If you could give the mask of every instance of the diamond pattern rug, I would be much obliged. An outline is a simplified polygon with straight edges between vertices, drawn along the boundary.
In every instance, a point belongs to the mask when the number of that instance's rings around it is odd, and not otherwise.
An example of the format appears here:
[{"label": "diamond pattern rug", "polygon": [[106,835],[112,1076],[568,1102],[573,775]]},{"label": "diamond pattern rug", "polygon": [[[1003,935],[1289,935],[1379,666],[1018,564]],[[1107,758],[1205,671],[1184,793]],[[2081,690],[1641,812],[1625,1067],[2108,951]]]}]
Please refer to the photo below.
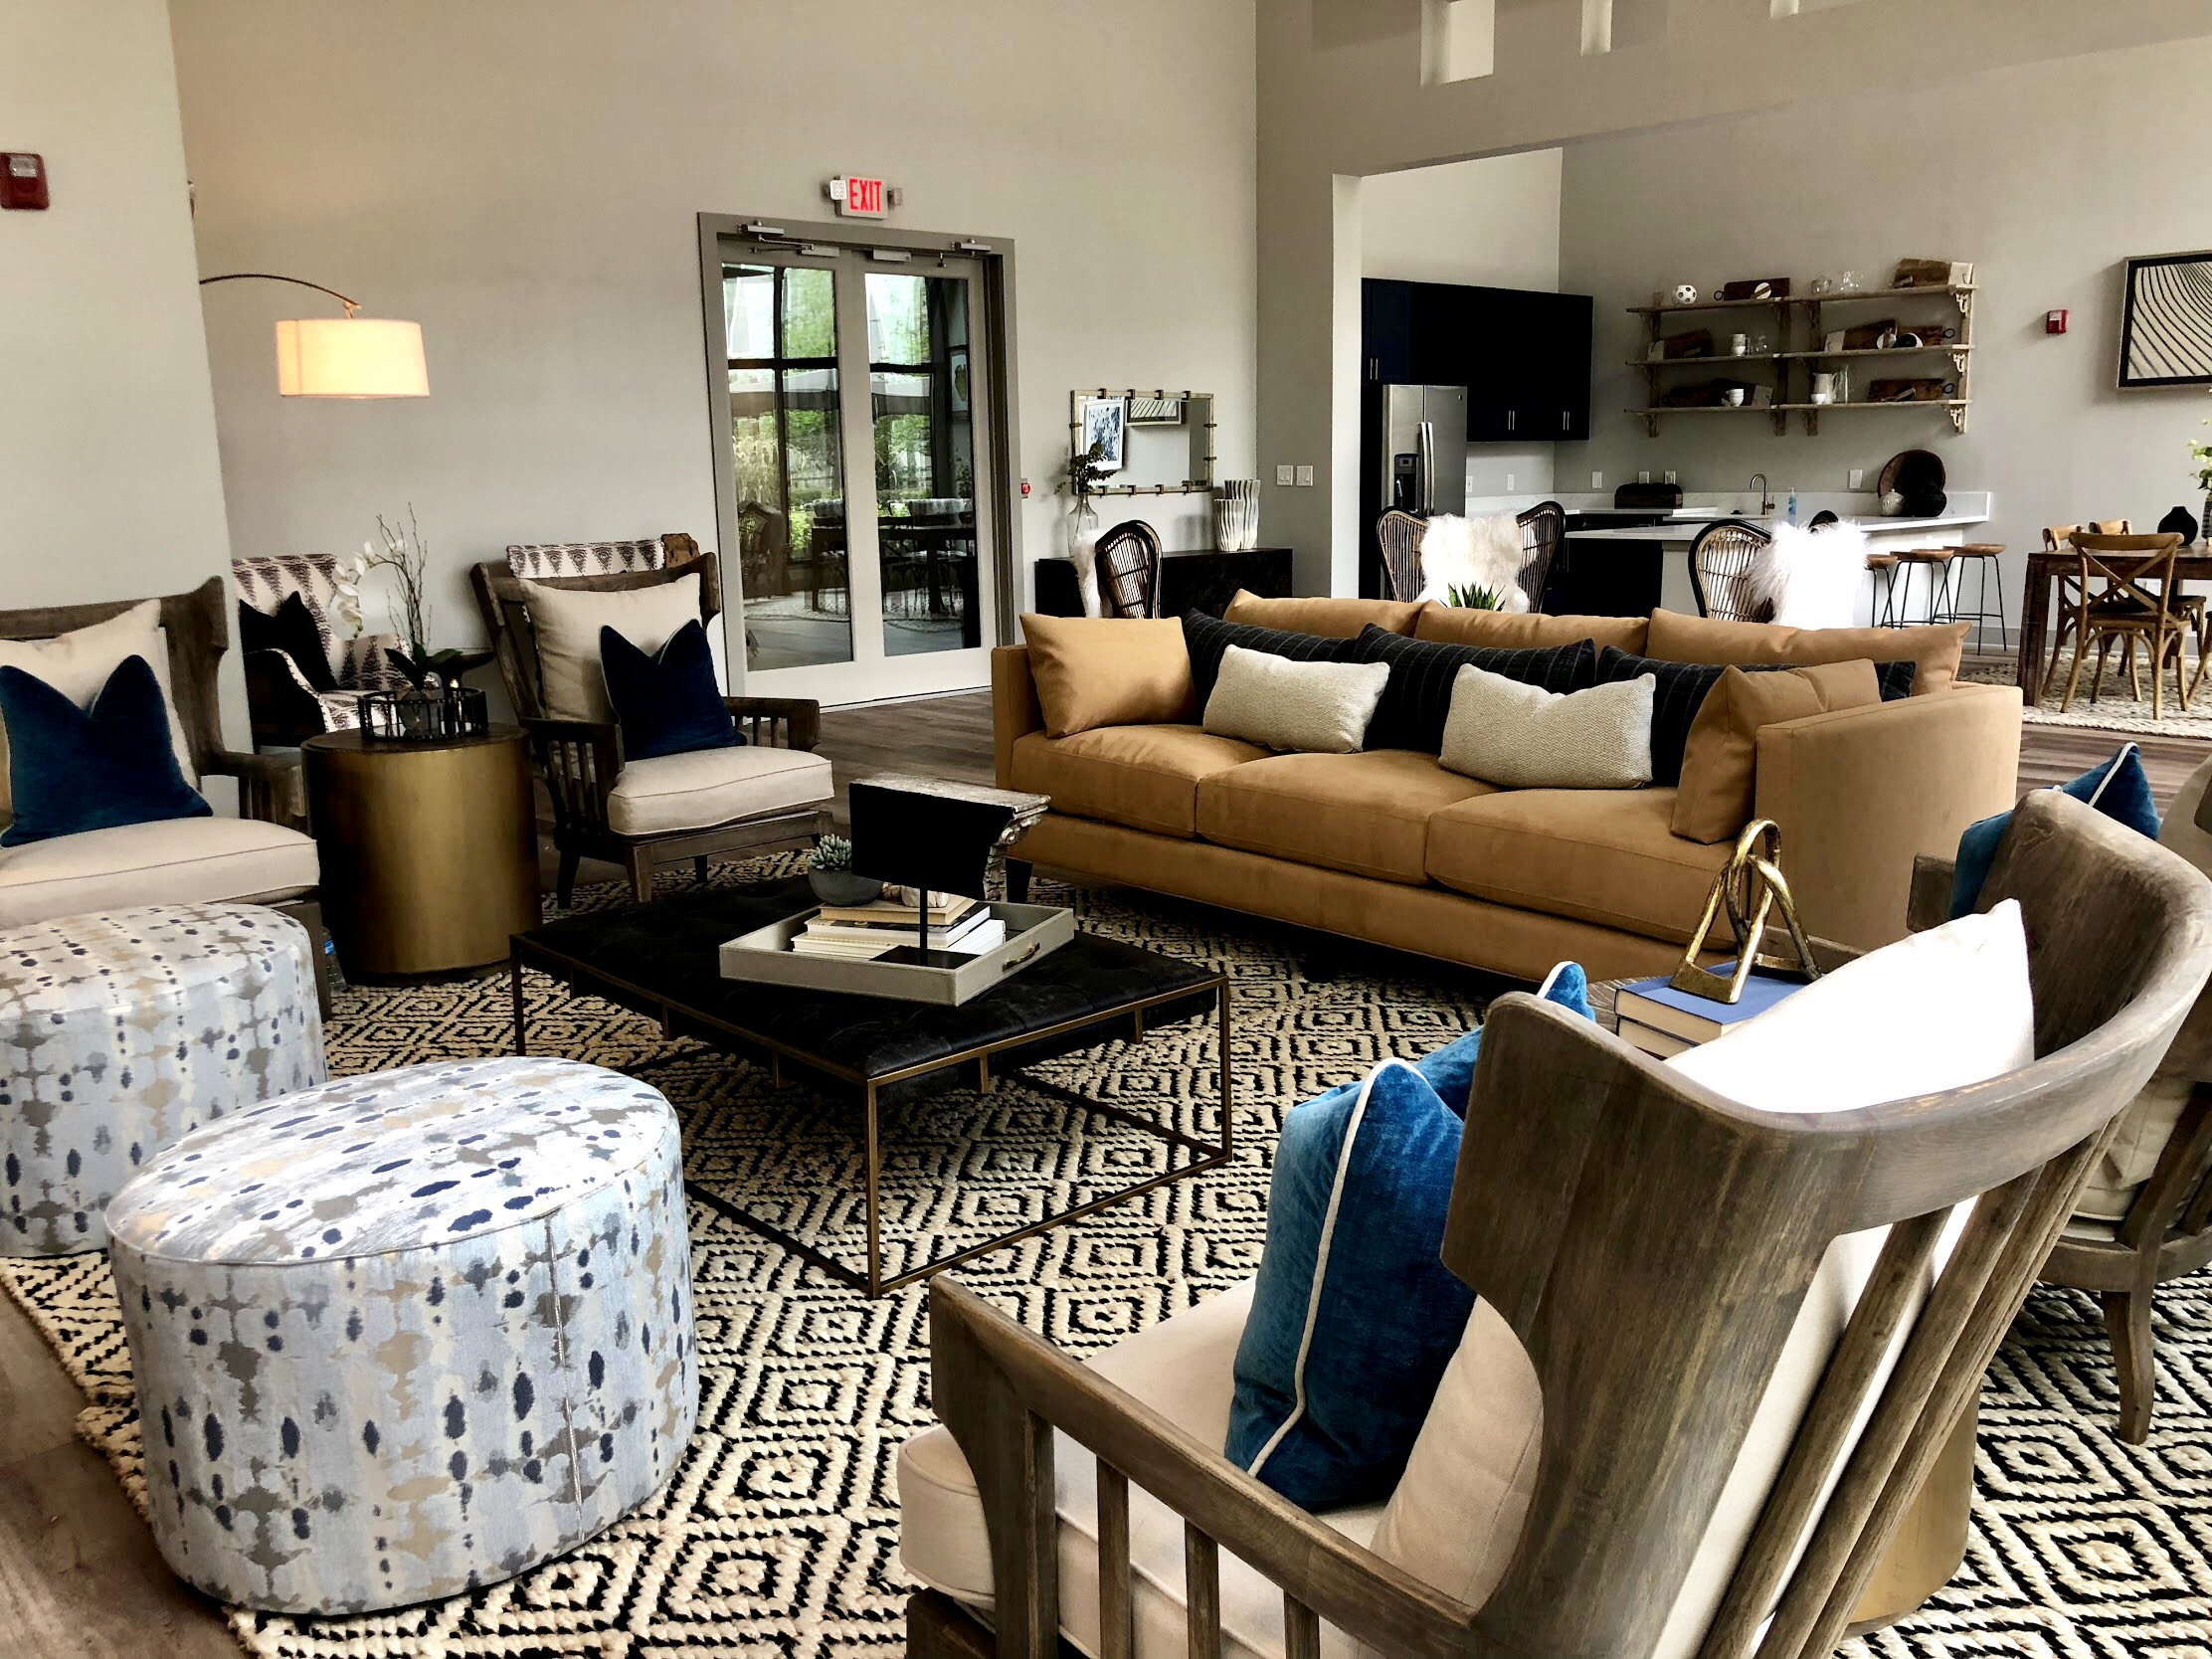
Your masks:
[{"label": "diamond pattern rug", "polygon": [[[350,1620],[230,1613],[243,1647],[271,1659],[665,1659],[705,1653],[799,1658],[898,1651],[909,1583],[898,1563],[893,1459],[901,1442],[930,1423],[925,1289],[863,1299],[700,1204],[691,1209],[702,1392],[698,1432],[674,1479],[650,1505],[572,1556],[465,1598]],[[1975,1654],[2212,1656],[2212,1281],[2201,1275],[2159,1292],[2160,1396],[2151,1443],[2127,1448],[2109,1434],[2118,1398],[2095,1305],[2073,1292],[2038,1291],[1993,1368],[1982,1402],[1975,1525],[1965,1568],[1919,1616],[1850,1649],[1861,1659],[1956,1659]],[[1095,1352],[1251,1274],[1262,1241],[1268,1162],[1284,1110],[1388,1053],[1420,1054],[1465,1029],[1498,986],[1483,977],[1138,894],[1050,889],[1040,899],[1074,904],[1087,928],[1227,968],[1236,978],[1235,1163],[993,1252],[959,1270],[961,1279],[1063,1348]],[[856,1239],[845,1176],[855,1159],[848,1113],[752,1067],[663,1039],[651,1021],[533,983],[532,1048],[643,1072],[683,1114],[691,1176],[767,1211],[844,1260]],[[1050,1098],[1004,1083],[996,1096],[951,1092],[886,1128],[887,1234],[934,1254],[1096,1182],[1120,1186],[1152,1144]],[[0,1262],[0,1275],[88,1395],[79,1429],[143,1505],[130,1370],[103,1256]],[[504,1052],[510,1032],[505,979],[344,994],[328,1034],[333,1070],[354,1073],[454,1055]],[[1207,1019],[1040,1067],[1053,1080],[1203,1134],[1216,1111],[1214,1027]]]}]

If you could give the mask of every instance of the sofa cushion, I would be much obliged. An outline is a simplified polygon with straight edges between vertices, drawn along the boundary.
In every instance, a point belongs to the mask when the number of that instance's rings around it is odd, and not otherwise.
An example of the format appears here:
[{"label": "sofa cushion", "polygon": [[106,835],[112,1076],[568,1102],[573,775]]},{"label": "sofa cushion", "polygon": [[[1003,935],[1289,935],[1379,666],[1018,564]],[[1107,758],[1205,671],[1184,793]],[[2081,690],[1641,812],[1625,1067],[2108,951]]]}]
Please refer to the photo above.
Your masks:
[{"label": "sofa cushion", "polygon": [[1183,617],[1182,626],[1195,693],[1195,707],[1201,712],[1210,697],[1222,658],[1229,645],[1301,661],[1355,661],[1350,641],[1228,622],[1194,610]]},{"label": "sofa cushion", "polygon": [[[1127,1339],[1087,1362],[1090,1369],[1207,1446],[1224,1443],[1232,1393],[1231,1364],[1249,1310],[1249,1280]],[[896,1464],[900,1559],[920,1580],[971,1606],[990,1608],[995,1585],[984,1515],[973,1474],[948,1430],[934,1426],[901,1447]],[[1183,1519],[1132,1481],[1129,1496],[1135,1653],[1142,1659],[1186,1652],[1187,1612]],[[1061,1627],[1082,1652],[1099,1654],[1099,1594],[1095,1458],[1081,1443],[1055,1431],[1053,1441]],[[1284,1601],[1279,1588],[1224,1550],[1218,1559],[1219,1609],[1225,1659],[1284,1659]],[[1316,1517],[1357,1544],[1368,1544],[1382,1506],[1371,1504]],[[1330,1659],[1349,1659],[1352,1644],[1338,1632],[1325,1628],[1322,1653]]]},{"label": "sofa cushion", "polygon": [[1714,878],[1729,859],[1729,845],[1696,843],[1671,833],[1675,789],[1659,787],[1637,791],[1526,790],[1491,794],[1437,810],[1427,821],[1426,872],[1431,879],[1458,891],[1513,906],[1674,941],[1686,941],[1698,921]]},{"label": "sofa cushion", "polygon": [[1273,750],[1342,754],[1359,751],[1389,671],[1385,664],[1293,660],[1231,645],[1225,652],[1201,722],[1208,732],[1262,745]]},{"label": "sofa cushion", "polygon": [[114,669],[88,709],[32,673],[0,663],[0,721],[8,730],[13,819],[0,833],[0,847],[126,825],[210,815],[205,798],[183,779],[172,750],[165,697],[148,661],[133,653]]},{"label": "sofa cushion", "polygon": [[1510,788],[1625,789],[1643,787],[1652,779],[1652,714],[1655,680],[1648,676],[1557,694],[1467,664],[1457,671],[1439,760],[1448,770]]},{"label": "sofa cushion", "polygon": [[830,764],[825,756],[761,744],[701,749],[627,762],[608,795],[608,824],[617,833],[635,836],[707,829],[736,820],[773,814],[829,802],[834,794]]},{"label": "sofa cushion", "polygon": [[1439,751],[1457,670],[1467,664],[1557,693],[1572,692],[1594,683],[1595,650],[1587,641],[1555,646],[1523,649],[1466,646],[1404,639],[1372,627],[1352,644],[1352,660],[1387,662],[1391,671],[1367,738],[1371,748]]},{"label": "sofa cushion", "polygon": [[[1655,657],[1633,655],[1607,647],[1597,655],[1596,677],[1600,683],[1653,675],[1657,680],[1652,729],[1653,782],[1664,785],[1678,784],[1691,728],[1711,692],[1720,681],[1728,665],[1674,661]],[[1873,665],[1883,701],[1908,695],[1917,670],[1914,662],[1902,660]],[[1781,664],[1753,664],[1749,672],[1779,671]]]},{"label": "sofa cushion", "polygon": [[1048,736],[1059,737],[1100,727],[1189,722],[1199,710],[1182,625],[1171,619],[1061,618],[1026,613],[1020,618],[1038,702]]},{"label": "sofa cushion", "polygon": [[[160,600],[148,599],[101,622],[44,640],[0,640],[0,664],[18,667],[62,691],[80,708],[88,707],[119,663],[132,653],[144,657],[153,669],[168,708],[172,746],[185,783],[197,785],[198,779],[191,748],[176,710],[166,632],[160,622]],[[0,728],[0,818],[10,811],[6,737]]]},{"label": "sofa cushion", "polygon": [[1184,838],[1198,836],[1198,790],[1201,779],[1267,757],[1268,751],[1253,744],[1208,734],[1192,724],[1097,728],[1057,740],[1035,731],[1016,739],[1011,749],[1006,787],[1051,796],[1053,812]]},{"label": "sofa cushion", "polygon": [[1573,644],[1583,640],[1637,653],[1645,651],[1649,625],[1648,618],[1509,613],[1430,604],[1423,607],[1412,632],[1416,639],[1456,645],[1490,647],[1531,648]]},{"label": "sofa cushion", "polygon": [[0,929],[91,911],[109,911],[143,904],[214,902],[245,898],[290,898],[314,889],[320,877],[315,842],[297,831],[250,819],[207,817],[126,825],[0,849]]},{"label": "sofa cushion", "polygon": [[694,572],[673,581],[622,591],[577,589],[524,581],[525,606],[533,634],[544,713],[550,718],[602,722],[614,721],[601,658],[600,630],[609,626],[642,651],[656,652],[688,622],[701,621],[701,580]]},{"label": "sofa cushion", "polygon": [[[2121,744],[2110,758],[2062,785],[2052,786],[2148,838],[2159,839],[2162,825],[2138,746],[2131,741]],[[1973,823],[1961,832],[1956,851],[1949,915],[1955,918],[1972,911],[1991,869],[2004,835],[2012,822],[2016,808]]]},{"label": "sofa cushion", "polygon": [[745,746],[748,738],[736,728],[717,679],[711,649],[701,623],[688,621],[655,652],[643,651],[611,627],[600,630],[601,651],[607,694],[621,729],[626,762],[706,748]]},{"label": "sofa cushion", "polygon": [[1837,709],[1871,705],[1882,698],[1873,663],[1864,660],[1757,672],[1728,666],[1708,693],[1689,727],[1679,775],[1679,790],[1672,825],[1675,833],[1700,842],[1732,839],[1750,822],[1753,812],[1757,734],[1759,728]]},{"label": "sofa cushion", "polygon": [[1216,844],[1397,882],[1420,883],[1426,878],[1427,819],[1438,810],[1494,793],[1492,785],[1446,771],[1431,754],[1399,750],[1370,750],[1353,754],[1296,754],[1268,757],[1212,773],[1197,786],[1197,834]]},{"label": "sofa cushion", "polygon": [[1375,599],[1313,597],[1262,598],[1240,589],[1225,609],[1224,620],[1230,623],[1336,639],[1354,639],[1370,624],[1398,635],[1413,636],[1418,619],[1430,608],[1421,603]]},{"label": "sofa cushion", "polygon": [[1949,689],[1955,683],[1968,624],[1883,628],[1814,630],[1687,616],[1661,609],[1651,614],[1646,655],[1673,661],[1739,665],[1773,664],[1788,666],[1867,659],[1880,663],[1909,661],[1918,665],[1911,694],[1924,695]]}]

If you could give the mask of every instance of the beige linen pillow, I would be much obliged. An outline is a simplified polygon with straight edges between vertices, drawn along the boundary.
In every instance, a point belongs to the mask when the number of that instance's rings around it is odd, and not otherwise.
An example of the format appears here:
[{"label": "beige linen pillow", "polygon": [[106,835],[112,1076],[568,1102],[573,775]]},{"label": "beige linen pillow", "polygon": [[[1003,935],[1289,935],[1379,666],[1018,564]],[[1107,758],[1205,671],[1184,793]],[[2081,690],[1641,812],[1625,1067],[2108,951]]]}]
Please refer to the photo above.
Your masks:
[{"label": "beige linen pillow", "polygon": [[618,591],[565,589],[538,582],[521,582],[538,656],[542,703],[548,718],[609,722],[616,718],[607,692],[600,645],[600,628],[609,626],[645,653],[655,653],[687,622],[701,620],[700,579],[694,572],[667,584]]},{"label": "beige linen pillow", "polygon": [[1020,616],[1032,675],[1047,735],[1056,738],[1100,727],[1188,722],[1196,715],[1196,695],[1181,622],[1171,619],[1062,618],[1031,613]]},{"label": "beige linen pillow", "polygon": [[1203,718],[1204,731],[1278,750],[1314,753],[1357,753],[1389,675],[1388,664],[1294,660],[1232,645],[1226,648]]},{"label": "beige linen pillow", "polygon": [[[99,623],[44,640],[28,641],[0,640],[0,664],[17,667],[50,685],[87,710],[116,666],[133,653],[146,659],[160,685],[167,708],[174,754],[184,781],[196,788],[199,782],[189,743],[179,717],[172,685],[166,633],[160,623],[160,600],[152,598]],[[5,728],[0,725],[0,820],[12,813]]]},{"label": "beige linen pillow", "polygon": [[1649,674],[1568,693],[1555,693],[1466,663],[1455,674],[1439,759],[1445,769],[1507,788],[1629,789],[1648,785],[1652,779],[1651,726],[1657,679]]},{"label": "beige linen pillow", "polygon": [[1708,693],[1690,727],[1671,826],[1673,834],[1708,844],[1733,837],[1751,820],[1755,804],[1756,737],[1759,728],[1833,710],[1871,705],[1882,699],[1873,661],[1855,661],[1750,673],[1732,664]]}]

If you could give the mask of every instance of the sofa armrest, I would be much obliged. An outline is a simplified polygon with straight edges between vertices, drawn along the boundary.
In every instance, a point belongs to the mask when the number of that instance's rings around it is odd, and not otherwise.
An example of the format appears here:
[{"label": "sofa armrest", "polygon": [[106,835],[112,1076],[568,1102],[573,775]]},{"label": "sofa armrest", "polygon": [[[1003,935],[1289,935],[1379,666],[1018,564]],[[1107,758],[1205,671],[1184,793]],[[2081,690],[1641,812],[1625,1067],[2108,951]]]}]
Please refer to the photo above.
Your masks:
[{"label": "sofa armrest", "polygon": [[1012,788],[1012,752],[1017,738],[1044,727],[1026,646],[1002,646],[992,649],[993,718],[997,784],[1002,788]]},{"label": "sofa armrest", "polygon": [[1780,826],[1782,862],[1806,931],[1867,950],[1905,936],[1916,857],[1949,857],[1967,825],[2010,808],[2018,796],[2021,694],[2007,686],[1960,685],[1949,691],[1817,715],[1761,728],[1757,736],[1756,813]]}]

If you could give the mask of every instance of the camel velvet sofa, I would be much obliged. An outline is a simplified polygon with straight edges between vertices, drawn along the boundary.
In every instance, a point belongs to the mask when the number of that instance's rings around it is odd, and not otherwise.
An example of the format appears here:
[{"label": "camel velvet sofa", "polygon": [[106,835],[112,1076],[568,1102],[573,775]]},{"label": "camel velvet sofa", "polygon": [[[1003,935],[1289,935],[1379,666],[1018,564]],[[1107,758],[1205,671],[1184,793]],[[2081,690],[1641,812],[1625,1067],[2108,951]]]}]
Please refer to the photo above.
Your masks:
[{"label": "camel velvet sofa", "polygon": [[[1700,843],[1672,832],[1674,790],[1506,790],[1445,770],[1432,753],[1384,749],[1349,754],[1279,754],[1183,723],[1110,726],[1048,736],[1026,645],[993,652],[996,770],[1002,786],[1050,795],[1053,807],[1020,843],[1015,885],[1031,864],[1174,895],[1530,980],[1572,958],[1598,979],[1663,972],[1679,959],[1732,842]],[[2014,687],[1965,684],[1956,678],[1964,629],[1806,631],[1654,612],[1650,618],[1510,616],[1383,601],[1239,597],[1226,620],[1346,639],[1372,624],[1403,635],[1474,645],[1545,645],[1587,640],[1663,660],[1746,665],[1912,659],[1919,665],[1911,697],[1764,726],[1756,732],[1755,814],[1780,826],[1783,866],[1808,931],[1865,950],[1901,937],[1915,856],[1951,853],[1965,826],[2015,802],[2022,704]]]}]

